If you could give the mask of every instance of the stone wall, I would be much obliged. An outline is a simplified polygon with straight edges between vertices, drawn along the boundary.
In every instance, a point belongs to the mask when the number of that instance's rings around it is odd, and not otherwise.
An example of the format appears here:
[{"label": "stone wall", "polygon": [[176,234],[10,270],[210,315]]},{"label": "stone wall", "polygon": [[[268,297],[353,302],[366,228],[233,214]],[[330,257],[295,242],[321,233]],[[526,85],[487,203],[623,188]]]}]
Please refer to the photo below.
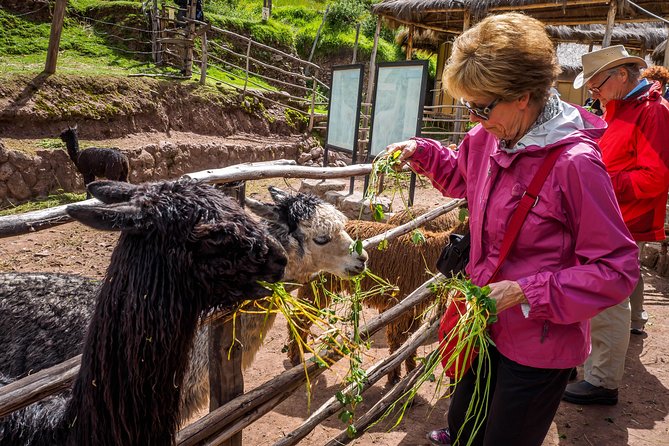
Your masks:
[{"label": "stone wall", "polygon": [[[246,162],[268,161],[278,159],[304,159],[303,163],[320,153],[317,141],[311,138],[297,137],[287,137],[278,142],[269,141],[261,145],[241,142],[237,143],[213,142],[201,144],[164,142],[130,150],[124,150],[130,161],[130,182],[135,183],[165,179],[175,179],[184,174],[214,168],[219,168]],[[58,192],[84,191],[82,178],[64,150],[39,150],[33,155],[7,149],[0,140],[0,207],[16,204]]]}]

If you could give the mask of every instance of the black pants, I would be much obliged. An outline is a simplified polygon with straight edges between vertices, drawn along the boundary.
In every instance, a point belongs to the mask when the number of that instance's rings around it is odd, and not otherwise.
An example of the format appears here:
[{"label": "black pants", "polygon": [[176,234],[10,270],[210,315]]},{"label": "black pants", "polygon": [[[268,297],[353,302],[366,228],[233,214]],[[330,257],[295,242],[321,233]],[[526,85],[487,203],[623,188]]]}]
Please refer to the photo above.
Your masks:
[{"label": "black pants", "polygon": [[[556,412],[568,381],[571,369],[541,369],[521,365],[501,355],[494,347],[490,347],[491,365],[484,367],[480,377],[475,374],[476,362],[455,387],[448,415],[448,423],[454,445],[463,446],[470,444],[476,446],[541,446]],[[485,386],[488,374],[490,378],[490,394],[488,402],[487,415],[485,409],[480,416],[485,418],[473,441],[469,443],[475,420],[469,417],[465,423],[466,415],[478,378],[481,393]]]}]

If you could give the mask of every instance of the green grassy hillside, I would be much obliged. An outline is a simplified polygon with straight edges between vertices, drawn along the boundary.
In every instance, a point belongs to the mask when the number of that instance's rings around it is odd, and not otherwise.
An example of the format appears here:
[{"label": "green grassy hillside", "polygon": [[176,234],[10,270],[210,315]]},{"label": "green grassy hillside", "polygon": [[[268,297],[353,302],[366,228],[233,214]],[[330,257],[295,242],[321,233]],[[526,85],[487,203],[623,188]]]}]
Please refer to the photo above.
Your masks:
[{"label": "green grassy hillside", "polygon": [[[373,44],[374,18],[369,14],[367,0],[274,0],[271,19],[266,22],[261,21],[262,0],[207,0],[204,9],[206,20],[217,26],[250,36],[257,41],[299,54],[304,60],[308,57],[325,9],[330,4],[330,12],[316,49],[315,58],[320,59],[328,55],[352,52],[355,40],[355,23],[361,23],[358,53],[360,59],[369,58]],[[61,42],[58,67],[58,72],[94,75],[99,72],[124,74],[136,72],[157,72],[148,59],[150,35],[140,32],[147,27],[141,1],[89,0],[69,0]],[[14,14],[2,8],[0,3],[0,74],[11,72],[38,72],[43,69],[50,32],[50,22],[36,20],[32,14]],[[399,48],[392,42],[393,34],[385,29],[379,46],[378,61],[401,59]]]}]

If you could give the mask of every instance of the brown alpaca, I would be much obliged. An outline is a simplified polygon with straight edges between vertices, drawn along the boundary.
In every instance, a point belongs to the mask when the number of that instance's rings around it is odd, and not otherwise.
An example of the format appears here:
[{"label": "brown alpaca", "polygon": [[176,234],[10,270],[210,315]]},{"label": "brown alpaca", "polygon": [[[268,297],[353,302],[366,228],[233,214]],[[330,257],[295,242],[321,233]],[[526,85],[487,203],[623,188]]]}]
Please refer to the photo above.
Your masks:
[{"label": "brown alpaca", "polygon": [[[435,264],[438,257],[453,231],[449,229],[439,232],[420,231],[425,235],[426,242],[421,245],[414,244],[411,239],[411,233],[390,241],[386,250],[380,251],[376,249],[369,250],[368,268],[375,274],[398,286],[399,292],[392,294],[387,293],[375,295],[365,299],[363,304],[383,312],[395,305],[430,278],[429,270],[436,272]],[[386,327],[386,337],[390,353],[396,351],[421,324],[420,318],[430,304],[428,302],[413,309]],[[356,220],[347,223],[346,231],[354,237],[363,240],[377,235],[396,227],[389,224]],[[326,287],[336,294],[348,293],[348,281],[343,281],[328,275]],[[299,363],[301,359],[297,343],[292,338],[289,343],[288,356],[293,364]],[[302,286],[298,293],[299,297],[308,301],[316,301],[311,286]],[[400,367],[389,372],[388,381],[394,383],[400,379]],[[301,339],[306,340],[310,327],[310,322],[302,321]],[[405,361],[408,372],[416,367],[415,354]],[[328,298],[321,294],[317,303],[321,308],[329,306]],[[364,279],[362,285],[362,289],[369,289],[375,285],[370,279]],[[454,223],[453,218],[444,218],[440,223],[450,225]],[[394,221],[401,221],[399,217]],[[409,221],[412,217],[405,217]]]}]

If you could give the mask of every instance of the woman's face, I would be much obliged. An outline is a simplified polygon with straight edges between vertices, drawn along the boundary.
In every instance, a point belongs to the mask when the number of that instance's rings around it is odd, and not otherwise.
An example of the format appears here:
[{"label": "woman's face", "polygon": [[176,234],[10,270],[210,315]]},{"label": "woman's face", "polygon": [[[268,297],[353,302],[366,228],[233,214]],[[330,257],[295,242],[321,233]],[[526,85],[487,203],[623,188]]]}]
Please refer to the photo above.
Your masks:
[{"label": "woman's face", "polygon": [[[500,139],[511,141],[516,140],[518,136],[524,134],[525,118],[530,95],[526,94],[522,98],[512,101],[502,101],[490,96],[477,96],[469,98],[463,98],[463,102],[468,103],[470,112],[469,117],[470,121],[481,124],[486,130]],[[486,119],[478,113],[471,109],[478,109],[482,110],[487,107],[489,111]],[[488,105],[494,103],[494,108]]]}]

